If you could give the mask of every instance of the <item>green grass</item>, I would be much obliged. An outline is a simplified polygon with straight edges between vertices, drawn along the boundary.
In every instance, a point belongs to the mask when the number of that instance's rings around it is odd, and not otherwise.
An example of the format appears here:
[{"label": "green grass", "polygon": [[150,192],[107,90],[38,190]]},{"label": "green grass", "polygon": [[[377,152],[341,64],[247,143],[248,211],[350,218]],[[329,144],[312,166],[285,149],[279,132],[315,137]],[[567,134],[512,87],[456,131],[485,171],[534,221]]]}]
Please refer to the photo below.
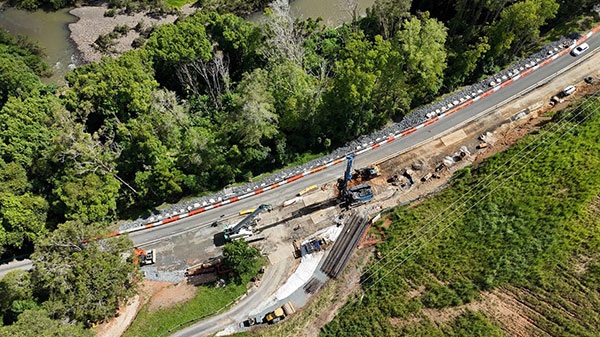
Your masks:
[{"label": "green grass", "polygon": [[[322,336],[498,336],[506,333],[507,325],[488,312],[467,311],[447,321],[433,322],[422,313],[422,309],[442,310],[481,300],[482,291],[500,291],[516,298],[530,309],[521,313],[539,328],[554,336],[600,336],[600,220],[600,112],[584,113],[585,120],[569,109],[554,115],[554,120],[541,131],[525,137],[518,144],[475,167],[466,169],[457,174],[448,188],[417,206],[396,208],[387,215],[394,222],[386,232],[386,241],[376,246],[385,258],[363,276],[363,293],[347,304],[336,318],[322,329]],[[544,141],[543,145],[517,162],[522,153]],[[391,324],[390,318],[413,322],[399,326]],[[544,131],[559,127],[569,131],[563,134]],[[412,298],[406,294],[420,288],[421,292]],[[594,108],[600,110],[600,101],[595,99]],[[508,170],[507,161],[516,164]]]},{"label": "green grass", "polygon": [[196,296],[192,300],[167,309],[163,309],[150,313],[147,305],[139,312],[130,328],[123,335],[123,337],[148,337],[168,335],[167,331],[176,327],[180,324],[184,324],[177,329],[181,329],[189,324],[185,324],[186,323],[201,317],[211,315],[246,292],[245,282],[240,285],[234,283],[230,283],[222,288],[203,286],[198,287]]}]

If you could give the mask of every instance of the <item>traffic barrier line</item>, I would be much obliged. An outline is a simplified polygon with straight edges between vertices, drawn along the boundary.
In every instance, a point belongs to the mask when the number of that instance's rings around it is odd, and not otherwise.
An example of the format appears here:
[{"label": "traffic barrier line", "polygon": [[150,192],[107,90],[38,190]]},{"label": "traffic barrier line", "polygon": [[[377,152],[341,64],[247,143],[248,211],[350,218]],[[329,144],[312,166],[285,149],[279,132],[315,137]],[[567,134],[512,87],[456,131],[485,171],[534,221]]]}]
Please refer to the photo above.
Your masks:
[{"label": "traffic barrier line", "polygon": [[[355,155],[359,155],[406,136],[413,133],[419,129],[430,125],[445,117],[446,117],[503,88],[523,77],[544,66],[572,51],[575,47],[588,39],[594,34],[600,32],[600,26],[597,26],[569,47],[536,65],[520,73],[514,77],[487,91],[471,99],[465,101],[436,117],[409,129],[399,132],[398,134],[389,136],[386,140],[372,145],[354,153]],[[233,197],[225,201],[220,201],[212,205],[205,206],[198,209],[194,210],[142,226],[113,232],[108,235],[110,237],[147,229],[174,222],[186,217],[202,213],[215,208],[254,196],[300,179],[307,176],[343,162],[346,156],[343,156],[318,167],[293,176],[263,188],[258,189],[240,196]]]}]

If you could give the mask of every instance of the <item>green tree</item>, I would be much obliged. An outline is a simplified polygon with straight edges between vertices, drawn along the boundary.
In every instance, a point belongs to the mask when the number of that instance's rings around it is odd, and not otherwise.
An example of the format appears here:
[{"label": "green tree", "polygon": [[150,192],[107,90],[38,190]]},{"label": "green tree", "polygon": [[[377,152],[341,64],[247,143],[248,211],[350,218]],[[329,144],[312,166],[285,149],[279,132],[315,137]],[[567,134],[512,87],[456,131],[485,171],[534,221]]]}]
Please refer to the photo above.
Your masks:
[{"label": "green tree", "polygon": [[58,181],[53,192],[58,199],[53,205],[60,209],[60,213],[68,220],[80,220],[85,223],[98,222],[112,219],[116,213],[118,193],[121,185],[113,175],[100,171],[97,173],[91,173],[81,176],[69,177],[64,175],[62,180]]},{"label": "green tree", "polygon": [[6,248],[22,248],[25,242],[31,243],[46,233],[46,217],[48,208],[48,204],[44,198],[31,192],[25,169],[17,163],[11,163],[7,164],[0,160],[0,254]]},{"label": "green tree", "polygon": [[0,279],[0,321],[4,321],[5,324],[9,324],[16,320],[18,314],[14,315],[15,311],[10,310],[15,301],[32,301],[33,297],[33,291],[31,283],[30,272],[19,270],[10,272]]},{"label": "green tree", "polygon": [[51,127],[56,112],[63,109],[58,99],[52,95],[47,95],[38,97],[28,97],[23,99],[12,97],[5,104],[0,111],[0,157],[7,162],[14,162],[18,163],[24,167],[30,169],[34,161],[42,155],[41,151],[49,146],[55,130]]},{"label": "green tree", "polygon": [[296,152],[302,152],[310,149],[317,135],[318,127],[318,114],[321,102],[321,92],[323,84],[315,77],[309,74],[300,66],[292,62],[280,62],[273,65],[269,72],[269,76],[271,80],[269,86],[274,99],[274,105],[276,112],[279,117],[279,126],[282,133],[286,135],[288,145]]},{"label": "green tree", "polygon": [[361,23],[361,27],[373,25],[374,29],[370,27],[365,27],[367,32],[373,30],[372,35],[381,35],[385,39],[389,39],[395,36],[396,32],[400,29],[403,21],[410,17],[411,0],[376,0],[372,6],[373,7],[368,8],[365,20]]},{"label": "green tree", "polygon": [[33,264],[33,280],[36,287],[47,299],[43,306],[52,317],[88,323],[101,321],[113,317],[116,311],[128,298],[134,294],[136,285],[135,268],[131,261],[125,260],[122,256],[133,249],[131,240],[123,236],[107,239],[87,241],[104,233],[101,229],[106,226],[99,224],[86,225],[78,221],[70,221],[60,225],[51,235],[37,241],[34,253],[31,257]]},{"label": "green tree", "polygon": [[259,253],[257,249],[251,246],[245,240],[238,240],[227,243],[223,248],[224,263],[236,273],[236,280],[241,281],[244,275],[254,274],[258,272],[257,258],[259,257]]},{"label": "green tree", "polygon": [[258,68],[251,73],[245,75],[241,82],[239,83],[233,98],[235,109],[230,118],[232,122],[231,126],[233,133],[233,142],[239,145],[247,162],[255,161],[259,162],[267,158],[271,150],[266,143],[277,136],[278,132],[278,117],[275,113],[274,104],[274,99],[269,89],[270,80],[268,74],[265,70]]},{"label": "green tree", "polygon": [[502,10],[499,20],[495,21],[487,30],[492,48],[489,52],[489,56],[498,64],[503,64],[511,61],[515,56],[519,56],[524,51],[539,41],[540,29],[548,20],[553,18],[557,12],[559,6],[556,0],[525,0],[511,5]]},{"label": "green tree", "polygon": [[254,68],[262,63],[259,51],[263,43],[263,33],[261,29],[251,21],[242,18],[233,14],[219,14],[216,12],[206,12],[202,11],[195,14],[189,18],[190,22],[205,27],[207,36],[218,46],[217,48],[225,53],[229,62],[229,67],[233,80],[239,80],[244,72],[250,71]]},{"label": "green tree", "polygon": [[148,111],[129,121],[119,126],[118,133],[119,144],[123,149],[122,159],[118,168],[126,178],[133,181],[140,198],[151,200],[160,201],[179,195],[182,191],[184,175],[177,166],[177,161],[184,133],[191,125],[184,106],[179,104],[174,93],[160,90],[153,93],[153,102]]},{"label": "green tree", "polygon": [[404,73],[398,71],[405,62],[402,58],[400,53],[389,40],[385,40],[380,36],[376,36],[374,42],[368,41],[360,31],[346,37],[344,49],[340,52],[341,60],[335,62],[334,70],[335,74],[328,89],[323,95],[323,101],[320,124],[322,133],[336,144],[349,140],[383,125],[390,116],[404,113],[410,105],[410,96],[407,89]]},{"label": "green tree", "polygon": [[176,73],[180,66],[198,60],[208,61],[211,57],[212,48],[211,42],[207,37],[205,27],[201,24],[197,24],[193,18],[188,18],[179,21],[173,24],[167,24],[163,25],[152,34],[146,43],[144,49],[150,56],[159,82],[168,87],[174,89],[178,88]]},{"label": "green tree", "polygon": [[[94,63],[79,67],[65,76],[70,88],[65,95],[65,103],[69,110],[77,113],[78,119],[86,123],[88,131],[93,133],[103,126],[126,121],[149,108],[152,101],[152,92],[158,87],[158,83],[154,80],[153,73],[149,60],[143,52],[131,51],[115,59],[109,58],[104,58],[98,63]],[[108,119],[110,123],[104,121]]]},{"label": "green tree", "polygon": [[93,330],[85,329],[82,324],[76,324],[66,323],[60,320],[51,319],[47,311],[43,310],[28,310],[20,315],[16,323],[8,326],[0,327],[0,336],[27,337],[35,336],[42,337],[54,337],[58,336],[81,337],[92,337],[94,334]]},{"label": "green tree", "polygon": [[406,81],[410,87],[410,92],[414,97],[412,105],[416,106],[421,104],[432,96],[437,93],[441,86],[446,65],[446,50],[444,45],[446,41],[447,33],[444,24],[437,20],[429,17],[429,13],[424,13],[421,18],[413,17],[403,23],[402,30],[397,33],[397,41],[403,61],[402,66],[397,71],[404,73],[406,77]]},{"label": "green tree", "polygon": [[16,57],[12,54],[5,53],[0,50],[0,83],[3,83],[0,86],[0,107],[3,106],[10,96],[24,98],[31,95],[35,95],[36,91],[41,85],[39,78],[26,64],[20,57]]}]

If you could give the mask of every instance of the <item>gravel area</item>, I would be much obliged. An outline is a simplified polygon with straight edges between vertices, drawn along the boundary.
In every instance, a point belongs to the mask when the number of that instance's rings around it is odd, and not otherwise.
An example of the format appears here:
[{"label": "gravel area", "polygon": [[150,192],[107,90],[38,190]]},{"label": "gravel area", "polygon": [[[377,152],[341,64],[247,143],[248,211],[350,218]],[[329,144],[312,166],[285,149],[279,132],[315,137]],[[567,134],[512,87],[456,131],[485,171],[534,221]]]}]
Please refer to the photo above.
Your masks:
[{"label": "gravel area", "polygon": [[174,283],[178,283],[186,280],[185,274],[184,270],[169,271],[165,270],[160,270],[156,267],[149,266],[145,266],[141,268],[144,273],[144,278],[148,280],[159,281]]},{"label": "gravel area", "polygon": [[131,229],[184,213],[230,198],[243,195],[258,189],[268,186],[309,170],[315,168],[381,141],[391,136],[416,126],[445,112],[471,98],[475,97],[533,67],[571,45],[582,36],[578,34],[573,34],[557,41],[551,42],[535,53],[504,70],[479,82],[454,93],[443,99],[412,111],[404,119],[385,128],[359,138],[348,143],[344,146],[334,150],[329,154],[299,166],[280,171],[259,181],[225,189],[215,194],[198,198],[170,206],[155,214],[145,216],[134,221],[122,224],[118,230],[124,230]]},{"label": "gravel area", "polygon": [[[100,35],[107,34],[113,31],[114,27],[118,25],[126,25],[133,29],[141,20],[147,27],[153,24],[159,24],[172,23],[177,19],[178,15],[170,15],[160,18],[149,17],[145,12],[136,13],[131,15],[124,14],[120,14],[113,17],[105,17],[104,14],[107,10],[107,6],[86,6],[71,10],[70,13],[78,18],[77,22],[69,24],[70,36],[81,55],[82,61],[86,63],[99,61],[101,57],[109,55],[114,56],[118,55],[128,50],[132,49],[131,42],[140,35],[132,29],[128,34],[122,37],[115,39],[118,43],[112,48],[115,52],[114,54],[104,54],[93,47],[93,44]],[[195,9],[189,5],[185,5],[181,10],[184,14],[192,13]]]}]

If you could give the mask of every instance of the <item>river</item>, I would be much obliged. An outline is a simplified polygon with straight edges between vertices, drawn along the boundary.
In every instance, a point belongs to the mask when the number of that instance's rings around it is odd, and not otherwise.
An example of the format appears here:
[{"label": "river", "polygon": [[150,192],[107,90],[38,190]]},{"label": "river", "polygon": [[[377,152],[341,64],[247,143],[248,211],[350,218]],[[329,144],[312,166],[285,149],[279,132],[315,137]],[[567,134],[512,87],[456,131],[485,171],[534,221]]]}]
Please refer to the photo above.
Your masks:
[{"label": "river", "polygon": [[64,84],[64,76],[73,66],[78,64],[78,54],[75,47],[69,37],[70,33],[68,29],[68,24],[76,21],[76,18],[68,13],[69,9],[64,9],[53,12],[46,12],[41,10],[35,11],[26,11],[13,8],[6,8],[0,11],[0,27],[14,35],[26,35],[32,40],[37,42],[43,49],[46,55],[45,60],[53,69],[53,75],[43,81],[61,84]]},{"label": "river", "polygon": [[[45,81],[64,85],[64,76],[71,68],[80,63],[77,50],[69,37],[68,23],[76,22],[76,18],[68,13],[70,9],[63,9],[55,12],[18,10],[14,8],[5,8],[0,11],[0,27],[15,35],[25,35],[39,44],[44,50],[46,54],[45,60],[54,70],[54,75]],[[350,15],[342,4],[347,0],[293,0],[290,5],[292,14],[297,17],[308,18],[314,18],[321,17],[327,25],[336,26],[350,19]],[[372,5],[375,0],[358,0],[358,10],[360,14],[364,13],[366,8]],[[253,20],[258,20],[259,14],[249,18]]]},{"label": "river", "polygon": [[[293,0],[290,4],[290,11],[293,16],[303,18],[316,18],[321,17],[324,23],[330,26],[337,26],[351,19],[351,14],[343,4],[349,1],[347,0]],[[363,15],[368,7],[372,6],[375,0],[357,0],[358,4],[357,10],[359,15]],[[250,20],[255,21],[259,21],[261,13],[250,16]]]}]

